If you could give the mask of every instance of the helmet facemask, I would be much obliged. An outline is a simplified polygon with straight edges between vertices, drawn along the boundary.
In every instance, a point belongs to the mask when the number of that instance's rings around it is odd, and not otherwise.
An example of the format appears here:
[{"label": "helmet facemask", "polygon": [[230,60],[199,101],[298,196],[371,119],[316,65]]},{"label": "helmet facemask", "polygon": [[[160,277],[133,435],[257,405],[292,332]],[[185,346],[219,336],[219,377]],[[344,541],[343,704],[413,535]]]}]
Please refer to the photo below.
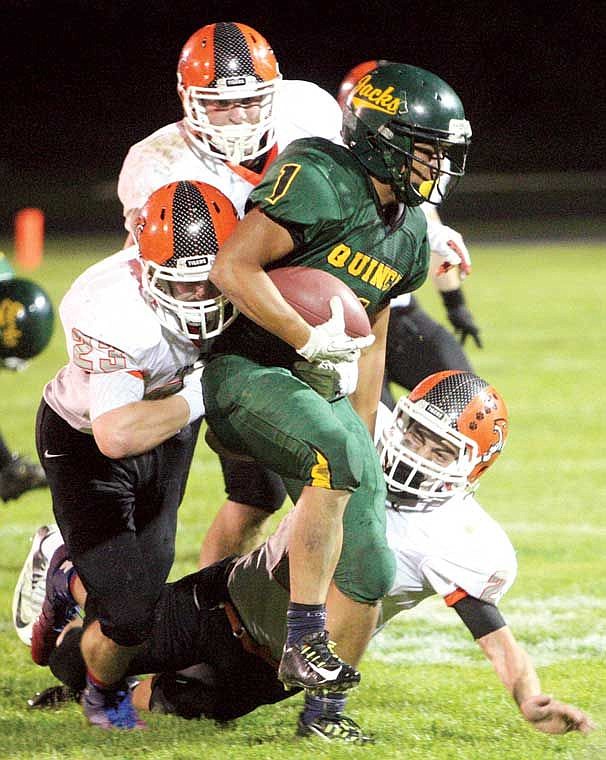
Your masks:
[{"label": "helmet facemask", "polygon": [[[425,501],[438,502],[446,500],[459,493],[466,493],[474,489],[467,479],[479,460],[477,443],[451,427],[449,417],[439,409],[421,399],[413,403],[407,398],[401,398],[396,405],[389,422],[382,431],[378,444],[378,450],[389,494],[397,498],[409,499],[408,508],[425,509]],[[412,440],[415,428],[420,435],[427,430],[443,443],[443,453],[437,454],[431,460],[414,451]],[[420,501],[416,506],[414,500]]]},{"label": "helmet facemask", "polygon": [[[236,318],[237,310],[218,290],[208,278],[215,256],[204,255],[197,258],[190,257],[177,260],[175,267],[163,266],[151,260],[143,260],[143,270],[142,285],[148,301],[160,322],[170,330],[195,341],[203,341],[217,336]],[[191,290],[179,286],[192,284]],[[205,297],[200,298],[201,291]],[[193,288],[195,282],[198,287]]]},{"label": "helmet facemask", "polygon": [[426,201],[438,205],[452,192],[465,172],[467,154],[471,132],[468,121],[451,119],[449,132],[423,129],[393,121],[383,125],[377,130],[376,142],[382,153],[383,161],[387,169],[390,184],[398,200],[409,206],[417,206]]},{"label": "helmet facemask", "polygon": [[[191,86],[184,88],[179,80],[178,90],[184,107],[184,123],[190,136],[194,140],[197,147],[210,156],[236,164],[254,159],[270,150],[276,142],[275,131],[274,104],[277,83],[279,78],[268,81],[257,81],[254,76],[238,77],[238,86],[230,85],[230,80],[222,79],[214,87],[203,87]],[[212,125],[207,108],[207,103],[220,103],[227,108],[231,105],[241,104],[247,113],[250,108],[256,106],[259,110],[259,118],[253,123],[247,121],[237,124]]]}]

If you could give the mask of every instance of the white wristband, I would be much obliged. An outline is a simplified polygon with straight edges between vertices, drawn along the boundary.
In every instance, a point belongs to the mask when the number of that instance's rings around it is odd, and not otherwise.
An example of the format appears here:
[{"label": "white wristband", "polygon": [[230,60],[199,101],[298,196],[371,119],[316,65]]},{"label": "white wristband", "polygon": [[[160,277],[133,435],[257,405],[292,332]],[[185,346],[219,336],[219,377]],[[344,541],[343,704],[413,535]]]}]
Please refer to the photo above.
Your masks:
[{"label": "white wristband", "polygon": [[184,384],[182,389],[175,395],[180,395],[187,401],[190,411],[188,422],[190,424],[204,415],[205,411],[201,381],[202,373],[202,368],[198,368],[189,374],[185,375],[183,379]]},{"label": "white wristband", "polygon": [[175,395],[178,395],[185,399],[188,404],[190,412],[188,422],[189,425],[205,414],[205,410],[201,386],[200,385],[200,390],[196,391],[190,387],[185,387]]}]

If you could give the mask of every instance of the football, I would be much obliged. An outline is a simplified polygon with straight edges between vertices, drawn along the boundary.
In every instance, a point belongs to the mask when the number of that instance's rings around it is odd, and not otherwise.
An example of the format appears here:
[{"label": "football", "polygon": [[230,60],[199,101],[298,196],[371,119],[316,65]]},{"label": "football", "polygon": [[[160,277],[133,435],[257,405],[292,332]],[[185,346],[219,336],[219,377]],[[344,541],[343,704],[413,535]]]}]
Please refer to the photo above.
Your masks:
[{"label": "football", "polygon": [[308,267],[291,267],[276,268],[267,273],[286,301],[313,327],[328,321],[331,316],[329,301],[332,296],[339,296],[343,303],[345,330],[350,337],[367,337],[371,331],[371,325],[367,314],[360,301],[349,287],[335,276],[325,271]]}]

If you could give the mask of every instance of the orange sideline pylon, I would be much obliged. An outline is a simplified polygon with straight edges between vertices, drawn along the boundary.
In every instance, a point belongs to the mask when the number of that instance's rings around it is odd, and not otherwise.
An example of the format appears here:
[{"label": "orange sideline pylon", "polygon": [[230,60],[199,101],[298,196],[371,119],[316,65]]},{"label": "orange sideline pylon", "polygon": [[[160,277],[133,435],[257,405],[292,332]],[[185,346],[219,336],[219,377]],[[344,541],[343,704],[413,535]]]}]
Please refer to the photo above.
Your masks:
[{"label": "orange sideline pylon", "polygon": [[39,267],[42,261],[44,244],[44,224],[45,220],[43,211],[38,208],[25,208],[18,211],[15,216],[14,227],[15,260],[18,267],[27,270],[33,270]]}]

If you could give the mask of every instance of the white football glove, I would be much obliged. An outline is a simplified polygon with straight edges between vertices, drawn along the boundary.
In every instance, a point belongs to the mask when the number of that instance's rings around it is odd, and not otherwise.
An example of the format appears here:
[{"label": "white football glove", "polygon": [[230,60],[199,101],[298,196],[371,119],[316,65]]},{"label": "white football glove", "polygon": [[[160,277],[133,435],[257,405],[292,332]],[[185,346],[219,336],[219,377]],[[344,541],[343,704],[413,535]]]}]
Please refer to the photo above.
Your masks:
[{"label": "white football glove", "polygon": [[190,367],[186,368],[182,376],[183,386],[181,390],[176,394],[181,396],[188,402],[190,413],[188,424],[190,424],[204,415],[205,411],[202,388],[202,374],[205,366],[200,362],[197,362]]},{"label": "white football glove", "polygon": [[335,372],[338,378],[338,391],[340,395],[347,396],[355,392],[358,383],[359,369],[357,361],[335,362],[331,362],[327,360],[323,360],[320,366],[327,366]]},{"label": "white football glove", "polygon": [[453,266],[459,266],[460,275],[462,280],[471,273],[471,260],[470,255],[461,235],[455,230],[437,221],[428,220],[427,231],[429,243],[431,250],[444,258],[444,262],[440,268],[440,271],[447,271]]},{"label": "white football glove", "polygon": [[331,313],[330,319],[326,322],[311,328],[310,336],[306,344],[296,351],[308,361],[314,361],[329,360],[333,362],[354,362],[358,360],[361,349],[368,347],[374,342],[375,338],[372,334],[366,337],[351,338],[345,332],[345,327],[343,305],[340,297],[334,295],[329,302]]}]

